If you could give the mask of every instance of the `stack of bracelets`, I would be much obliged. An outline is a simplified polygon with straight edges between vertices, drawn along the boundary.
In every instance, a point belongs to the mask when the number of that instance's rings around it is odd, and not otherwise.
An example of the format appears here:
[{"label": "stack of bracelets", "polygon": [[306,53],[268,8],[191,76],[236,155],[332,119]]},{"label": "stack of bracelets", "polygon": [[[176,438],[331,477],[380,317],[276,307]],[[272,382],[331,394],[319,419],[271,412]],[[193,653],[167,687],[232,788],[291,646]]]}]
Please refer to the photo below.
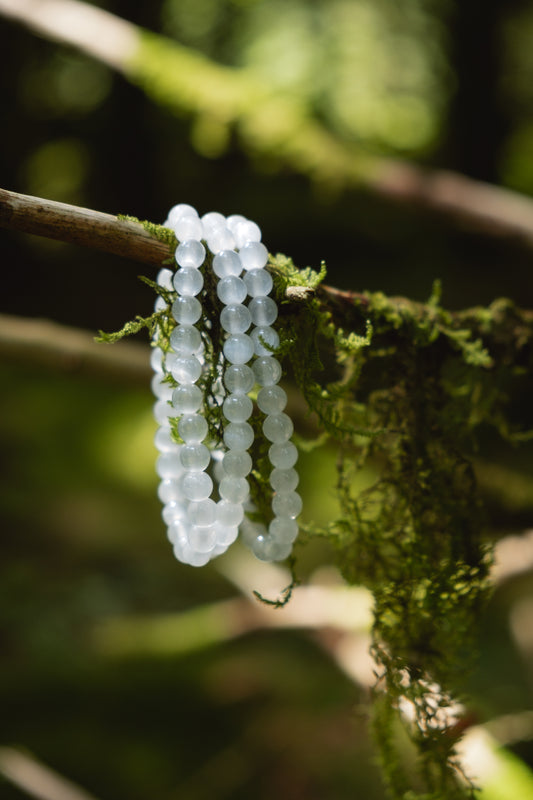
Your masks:
[{"label": "stack of bracelets", "polygon": [[[213,211],[200,218],[193,207],[181,203],[171,209],[164,225],[173,230],[179,243],[175,254],[178,270],[162,269],[156,279],[160,287],[177,295],[171,306],[170,338],[163,350],[159,331],[155,331],[152,364],[155,374],[151,385],[156,396],[154,415],[159,425],[154,440],[160,454],[155,468],[161,480],[158,493],[163,505],[162,513],[177,560],[198,567],[221,554],[237,539],[240,528],[243,540],[261,561],[279,561],[289,556],[298,533],[297,519],[303,504],[296,490],[299,476],[294,468],[298,450],[290,440],[294,424],[284,410],[288,396],[278,384],[283,370],[273,353],[279,345],[279,336],[272,326],[278,315],[277,304],[271,296],[272,277],[265,267],[269,256],[257,225],[238,214],[227,218]],[[253,522],[244,514],[255,510],[249,499],[249,477],[254,465],[249,451],[254,442],[254,429],[248,421],[254,411],[252,391],[262,420],[262,430],[269,447],[272,520],[268,524]],[[216,293],[222,306],[218,323],[224,343],[207,400],[199,385],[209,369],[203,335],[196,325],[204,315],[200,298],[205,297],[204,283],[216,284]],[[217,406],[222,409],[223,433],[216,441],[201,410]],[[164,312],[168,307],[165,298],[158,297],[155,310]],[[212,321],[204,320],[204,328],[214,328]],[[211,264],[214,277],[204,274]]]}]

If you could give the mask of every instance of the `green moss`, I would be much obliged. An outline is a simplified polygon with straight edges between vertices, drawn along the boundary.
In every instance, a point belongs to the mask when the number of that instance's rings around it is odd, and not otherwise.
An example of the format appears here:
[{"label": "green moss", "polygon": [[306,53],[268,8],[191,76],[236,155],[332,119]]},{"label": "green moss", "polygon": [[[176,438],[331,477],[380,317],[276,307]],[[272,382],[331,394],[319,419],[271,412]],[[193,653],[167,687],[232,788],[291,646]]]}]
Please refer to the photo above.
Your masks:
[{"label": "green moss", "polygon": [[[454,314],[440,307],[440,286],[436,284],[427,305],[378,293],[349,294],[320,288],[326,271],[298,270],[290,259],[278,254],[269,261],[280,311],[277,325],[282,343],[277,354],[298,386],[321,431],[301,449],[334,442],[337,449],[337,497],[341,514],[326,525],[302,524],[301,545],[315,537],[327,538],[347,583],[364,585],[373,592],[375,602],[372,650],[381,674],[375,690],[374,734],[389,790],[394,798],[456,799],[471,796],[473,789],[463,781],[455,751],[458,734],[450,707],[460,694],[474,657],[472,640],[490,589],[487,577],[492,554],[483,537],[484,519],[469,455],[477,426],[489,424],[505,432],[506,420],[500,385],[514,373],[517,348],[531,359],[532,324],[507,301],[497,301],[489,308]],[[220,408],[208,402],[222,373],[220,306],[209,268],[202,298],[205,313],[202,328],[209,368],[202,380],[211,440],[216,443],[222,437]],[[250,486],[259,517],[269,519],[268,444],[258,435]],[[167,310],[126,325],[119,337],[146,324],[158,345],[167,350],[173,323],[168,307],[174,296],[151,283],[167,303]],[[415,748],[419,773],[416,792],[403,768],[397,731],[401,729]],[[402,711],[406,704],[414,711],[410,719]],[[295,577],[293,582],[277,606],[289,598]],[[354,480],[364,469],[367,481]],[[250,420],[260,433],[260,418]]]}]

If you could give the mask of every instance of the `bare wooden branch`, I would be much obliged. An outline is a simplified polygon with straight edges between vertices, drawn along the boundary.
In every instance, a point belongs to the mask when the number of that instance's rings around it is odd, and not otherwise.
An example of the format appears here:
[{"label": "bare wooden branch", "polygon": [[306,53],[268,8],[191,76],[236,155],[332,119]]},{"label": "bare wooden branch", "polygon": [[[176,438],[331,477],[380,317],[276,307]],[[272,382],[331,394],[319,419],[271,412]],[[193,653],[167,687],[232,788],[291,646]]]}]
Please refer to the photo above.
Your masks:
[{"label": "bare wooden branch", "polygon": [[16,193],[0,188],[0,227],[24,232],[98,249],[143,263],[158,265],[170,255],[168,245],[154,237],[139,223],[122,220],[115,216],[84,208]]}]

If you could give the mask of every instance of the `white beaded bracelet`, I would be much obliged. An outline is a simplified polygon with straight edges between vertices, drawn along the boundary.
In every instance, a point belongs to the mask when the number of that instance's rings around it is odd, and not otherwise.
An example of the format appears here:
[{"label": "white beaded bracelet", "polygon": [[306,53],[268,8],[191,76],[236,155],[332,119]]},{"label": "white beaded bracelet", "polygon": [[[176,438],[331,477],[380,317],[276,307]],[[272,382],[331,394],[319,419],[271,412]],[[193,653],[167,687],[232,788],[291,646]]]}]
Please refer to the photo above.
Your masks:
[{"label": "white beaded bracelet", "polygon": [[[175,254],[178,270],[161,269],[156,282],[167,292],[176,292],[168,322],[173,329],[166,343],[159,328],[154,335],[152,363],[155,373],[151,386],[156,397],[153,414],[160,426],[154,438],[159,455],[155,468],[161,480],[158,493],[163,505],[162,515],[177,559],[198,567],[224,552],[236,540],[240,526],[244,540],[258,558],[271,562],[288,558],[299,529],[296,520],[303,506],[295,490],[299,479],[294,467],[298,452],[290,439],[294,426],[284,411],[287,399],[284,390],[277,385],[283,371],[273,352],[279,345],[279,336],[272,326],[278,315],[276,303],[270,296],[273,278],[265,268],[269,256],[258,226],[239,214],[227,218],[213,211],[200,218],[193,207],[183,204],[172,207],[164,224],[173,230],[179,243]],[[254,430],[249,421],[255,407],[249,393],[258,385],[257,406],[263,417],[263,434],[270,443],[268,455],[272,468],[270,477],[273,517],[268,526],[250,522],[243,509],[250,508],[248,476],[253,465],[249,450],[254,442]],[[202,333],[196,325],[202,318],[203,310],[199,297],[205,296],[206,269],[212,260],[217,296],[223,306],[218,323],[225,336],[219,363],[208,365]],[[202,407],[207,407],[200,384],[211,367],[218,376],[210,390],[211,402],[221,408],[224,425],[221,443],[212,447]],[[155,309],[164,312],[168,306],[165,298],[157,297]],[[213,258],[207,259],[206,244]]]}]

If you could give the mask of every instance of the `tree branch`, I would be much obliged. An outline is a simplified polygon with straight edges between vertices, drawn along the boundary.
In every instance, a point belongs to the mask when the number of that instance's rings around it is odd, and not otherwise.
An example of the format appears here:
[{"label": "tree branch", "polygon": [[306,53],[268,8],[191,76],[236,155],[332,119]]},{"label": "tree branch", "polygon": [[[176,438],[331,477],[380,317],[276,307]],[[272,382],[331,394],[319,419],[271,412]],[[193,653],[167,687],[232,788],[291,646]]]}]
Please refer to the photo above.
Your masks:
[{"label": "tree branch", "polygon": [[139,223],[120,219],[115,216],[88,209],[16,193],[0,189],[0,227],[24,232],[98,249],[144,263],[158,265],[171,254],[167,244],[151,234]]},{"label": "tree branch", "polygon": [[247,71],[216,64],[204,56],[165,37],[151,33],[110,13],[79,0],[0,0],[0,13],[43,36],[77,48],[117,70],[154,100],[174,112],[202,117],[206,115],[228,127],[234,127],[246,151],[268,156],[313,179],[340,189],[359,187],[398,205],[414,207],[486,236],[514,239],[533,249],[533,200],[514,192],[448,171],[423,169],[413,164],[372,156],[338,138],[320,124],[305,105],[278,93]]}]

